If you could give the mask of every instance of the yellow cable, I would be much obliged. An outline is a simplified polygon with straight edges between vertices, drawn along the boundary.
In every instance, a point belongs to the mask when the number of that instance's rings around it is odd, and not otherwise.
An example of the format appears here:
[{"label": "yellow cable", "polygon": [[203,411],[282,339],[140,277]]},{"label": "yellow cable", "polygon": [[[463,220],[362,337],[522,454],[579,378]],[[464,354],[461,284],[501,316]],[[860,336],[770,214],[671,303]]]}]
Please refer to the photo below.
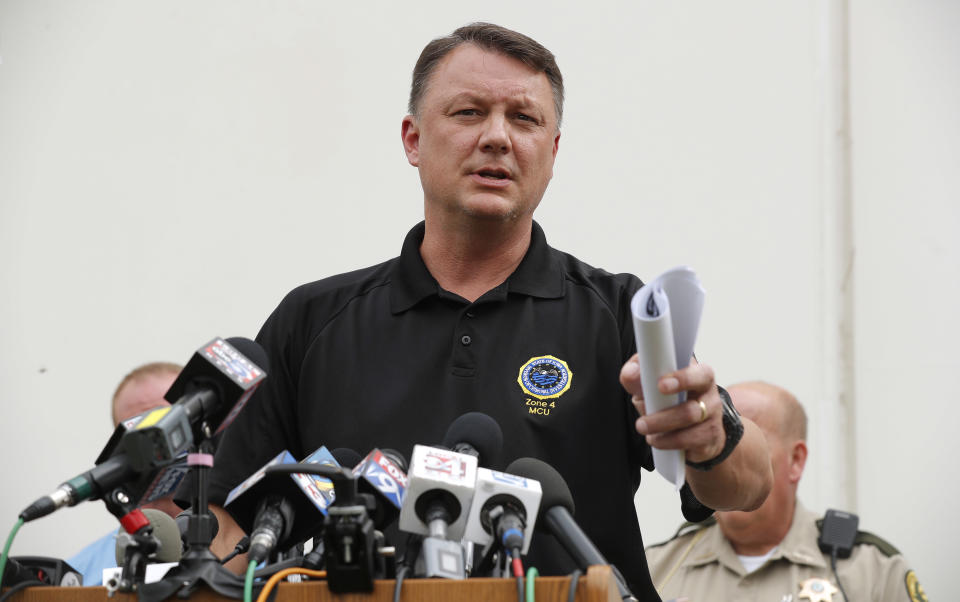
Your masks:
[{"label": "yellow cable", "polygon": [[295,567],[284,569],[271,576],[262,589],[256,601],[257,602],[266,602],[270,593],[277,583],[287,576],[293,574],[301,574],[316,578],[326,578],[328,572]]}]

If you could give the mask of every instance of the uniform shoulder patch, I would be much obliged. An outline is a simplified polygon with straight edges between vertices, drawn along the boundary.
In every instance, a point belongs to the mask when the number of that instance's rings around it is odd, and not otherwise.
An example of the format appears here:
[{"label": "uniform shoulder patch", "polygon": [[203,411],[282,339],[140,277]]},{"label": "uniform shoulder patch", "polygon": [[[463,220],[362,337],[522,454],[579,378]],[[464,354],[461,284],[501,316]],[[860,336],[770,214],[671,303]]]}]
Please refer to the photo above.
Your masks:
[{"label": "uniform shoulder patch", "polygon": [[928,599],[914,572],[912,569],[907,571],[905,578],[905,585],[911,602],[928,602]]}]

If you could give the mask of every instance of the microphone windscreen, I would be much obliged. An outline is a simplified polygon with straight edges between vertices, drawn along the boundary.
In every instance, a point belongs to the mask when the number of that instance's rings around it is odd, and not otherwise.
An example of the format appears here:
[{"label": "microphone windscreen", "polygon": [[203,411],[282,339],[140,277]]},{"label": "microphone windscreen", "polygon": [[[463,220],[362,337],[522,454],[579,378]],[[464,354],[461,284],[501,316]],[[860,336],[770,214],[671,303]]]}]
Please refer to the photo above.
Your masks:
[{"label": "microphone windscreen", "polygon": [[264,372],[269,374],[269,362],[265,351],[259,344],[252,340],[242,337],[231,337],[224,340]]},{"label": "microphone windscreen", "polygon": [[380,451],[397,466],[402,472],[407,472],[409,466],[407,461],[403,454],[395,449],[384,448]]},{"label": "microphone windscreen", "polygon": [[[162,511],[149,508],[141,509],[153,528],[152,534],[159,542],[154,563],[179,562],[182,552],[182,546],[180,531],[174,518]],[[125,550],[120,544],[122,540],[118,537],[115,549],[115,556],[118,566],[123,566]],[[124,533],[122,526],[117,535]]]},{"label": "microphone windscreen", "polygon": [[575,507],[571,492],[564,479],[552,466],[538,459],[526,457],[514,460],[504,472],[514,475],[529,478],[540,482],[542,493],[540,508],[549,509],[558,506],[565,508],[571,515],[575,515]]},{"label": "microphone windscreen", "polygon": [[497,468],[500,466],[503,443],[503,435],[500,426],[492,417],[480,412],[470,412],[460,416],[452,422],[446,432],[442,445],[456,451],[456,445],[465,443],[471,445],[479,454],[478,461],[481,466]]},{"label": "microphone windscreen", "polygon": [[351,469],[361,462],[362,458],[358,452],[350,448],[341,447],[331,450],[331,454],[340,466]]}]

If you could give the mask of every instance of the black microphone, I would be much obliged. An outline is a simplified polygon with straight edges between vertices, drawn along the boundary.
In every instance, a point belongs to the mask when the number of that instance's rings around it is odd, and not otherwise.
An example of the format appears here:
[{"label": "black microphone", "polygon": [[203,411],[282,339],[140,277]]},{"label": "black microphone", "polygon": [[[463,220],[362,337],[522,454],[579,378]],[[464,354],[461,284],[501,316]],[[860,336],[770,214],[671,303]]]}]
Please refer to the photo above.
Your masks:
[{"label": "black microphone", "polygon": [[331,449],[331,454],[341,467],[352,468],[356,467],[361,462],[362,456],[354,449],[343,447]]},{"label": "black microphone", "polygon": [[[145,412],[133,427],[119,426],[96,461],[97,466],[65,482],[52,493],[37,500],[19,515],[26,523],[46,515],[64,506],[72,506],[82,501],[100,499],[106,493],[120,486],[139,480],[131,493],[136,499],[126,501],[135,505],[144,491],[151,488],[157,471],[176,463],[194,442],[194,430],[207,437],[229,424],[267,374],[243,354],[251,355],[261,365],[266,365],[266,355],[258,343],[237,337],[225,341],[218,337],[197,351],[165,396],[174,405]],[[181,479],[184,471],[177,471]]]},{"label": "black microphone", "polygon": [[636,599],[627,587],[625,580],[617,568],[609,563],[583,531],[573,518],[575,507],[571,492],[562,476],[551,466],[545,462],[534,458],[520,458],[511,463],[505,471],[509,474],[526,477],[540,482],[542,493],[540,516],[535,529],[544,531],[554,536],[574,561],[577,567],[584,573],[590,565],[611,565],[622,600]]},{"label": "black microphone", "polygon": [[338,471],[342,471],[333,455],[322,445],[299,464],[288,451],[283,451],[231,491],[227,496],[224,507],[243,530],[251,536],[251,554],[269,554],[275,549],[280,549],[303,541],[315,535],[323,525],[330,506],[334,499],[334,489],[330,480],[322,476],[293,471],[280,473],[272,471],[286,465],[295,466],[316,465]]},{"label": "black microphone", "polygon": [[503,435],[500,425],[491,417],[481,412],[469,412],[460,416],[451,423],[445,434],[442,445],[456,452],[473,456],[478,459],[478,465],[488,468],[499,469],[502,461]]}]

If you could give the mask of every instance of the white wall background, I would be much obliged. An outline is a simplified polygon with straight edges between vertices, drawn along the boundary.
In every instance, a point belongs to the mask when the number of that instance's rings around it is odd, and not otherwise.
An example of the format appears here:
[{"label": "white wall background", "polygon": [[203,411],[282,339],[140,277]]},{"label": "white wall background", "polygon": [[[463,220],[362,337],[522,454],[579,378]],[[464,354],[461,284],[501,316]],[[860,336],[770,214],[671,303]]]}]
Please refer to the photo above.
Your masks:
[{"label": "white wall background", "polygon": [[[959,365],[952,346],[960,333],[960,243],[960,4],[950,0],[851,0],[847,17],[839,0],[804,1],[523,3],[492,1],[474,8],[447,2],[206,1],[0,0],[0,450],[3,454],[0,532],[5,534],[24,505],[91,465],[110,432],[108,400],[118,379],[136,364],[159,359],[183,362],[212,336],[252,336],[283,294],[297,284],[393,257],[406,231],[422,214],[417,172],[406,164],[398,138],[411,68],[425,42],[471,20],[489,20],[524,31],[555,51],[566,79],[568,96],[556,175],[538,215],[551,243],[596,265],[649,278],[678,263],[695,267],[709,294],[698,351],[724,384],[758,377],[793,389],[812,415],[811,457],[800,494],[811,508],[842,507],[861,513],[861,526],[889,538],[911,559],[928,594],[939,600],[958,597],[949,542],[960,538],[960,529],[947,510],[960,495],[956,478]],[[11,553],[67,556],[116,524],[100,503],[89,503],[24,526]],[[637,499],[647,542],[667,538],[681,519],[672,491],[657,476],[646,480]]]}]

